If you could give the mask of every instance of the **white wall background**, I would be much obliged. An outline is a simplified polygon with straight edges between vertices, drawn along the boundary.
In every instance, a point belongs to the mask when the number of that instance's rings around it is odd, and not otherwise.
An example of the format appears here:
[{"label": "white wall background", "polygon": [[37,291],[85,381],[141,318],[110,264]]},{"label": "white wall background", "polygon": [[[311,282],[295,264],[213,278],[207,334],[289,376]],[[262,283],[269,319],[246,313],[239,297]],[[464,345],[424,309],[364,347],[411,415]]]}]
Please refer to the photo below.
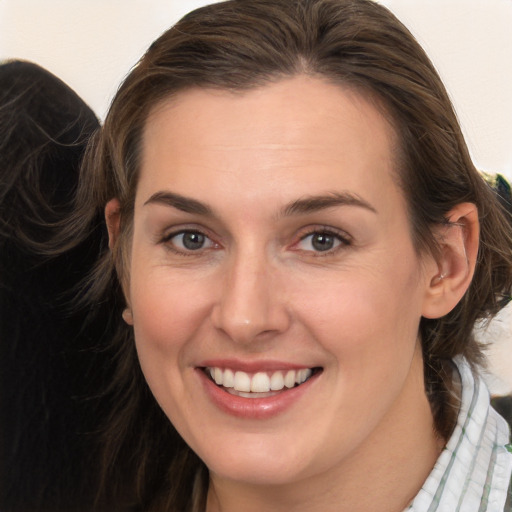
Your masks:
[{"label": "white wall background", "polygon": [[[17,58],[31,60],[45,67],[65,81],[81,95],[102,119],[119,83],[153,40],[188,11],[210,2],[206,0],[0,0],[0,59]],[[413,32],[430,55],[446,84],[462,124],[473,157],[479,169],[501,173],[512,179],[512,0],[379,0],[393,11]],[[493,342],[489,353],[493,374],[489,378],[494,393],[512,392],[512,311],[510,306],[491,326],[485,336]]]}]

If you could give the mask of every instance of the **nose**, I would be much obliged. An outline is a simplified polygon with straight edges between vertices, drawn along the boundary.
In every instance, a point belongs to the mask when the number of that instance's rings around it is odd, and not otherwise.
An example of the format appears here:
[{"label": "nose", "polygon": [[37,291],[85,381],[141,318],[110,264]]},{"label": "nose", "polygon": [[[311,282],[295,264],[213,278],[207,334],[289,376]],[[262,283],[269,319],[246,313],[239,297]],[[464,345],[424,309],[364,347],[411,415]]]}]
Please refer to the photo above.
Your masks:
[{"label": "nose", "polygon": [[241,344],[249,344],[256,341],[268,340],[285,331],[290,325],[290,316],[284,298],[283,290],[279,286],[278,272],[275,266],[271,265],[263,251],[259,252],[247,250],[242,254],[234,255],[226,265],[217,301],[212,310],[212,321],[216,329],[220,330],[232,340]]}]

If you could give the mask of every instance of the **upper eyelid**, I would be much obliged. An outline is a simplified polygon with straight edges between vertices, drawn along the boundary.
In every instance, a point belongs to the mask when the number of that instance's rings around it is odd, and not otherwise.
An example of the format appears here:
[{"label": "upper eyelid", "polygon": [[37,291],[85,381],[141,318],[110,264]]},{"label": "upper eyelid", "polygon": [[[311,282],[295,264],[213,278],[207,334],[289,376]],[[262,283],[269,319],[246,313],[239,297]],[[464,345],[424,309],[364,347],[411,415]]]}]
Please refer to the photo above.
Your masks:
[{"label": "upper eyelid", "polygon": [[163,241],[168,240],[180,234],[189,232],[198,233],[203,235],[212,240],[218,241],[216,240],[220,238],[213,235],[212,231],[202,226],[198,226],[193,224],[189,225],[185,225],[171,226],[165,228],[159,231],[156,237],[158,241]]},{"label": "upper eyelid", "polygon": [[168,233],[168,234],[164,235],[164,240],[169,240],[176,237],[180,235],[183,235],[187,233],[192,233],[201,235],[208,239],[212,240],[213,242],[212,238],[205,233],[201,231],[192,229],[186,229]]},{"label": "upper eyelid", "polygon": [[339,229],[328,226],[317,225],[319,226],[312,226],[308,228],[304,228],[304,232],[299,235],[299,240],[302,240],[307,237],[313,234],[327,234],[335,236],[347,242],[352,242],[353,238],[349,233],[344,230]]},{"label": "upper eyelid", "polygon": [[170,239],[181,234],[190,233],[197,233],[205,236],[209,238],[211,237],[208,234],[201,230],[192,228],[181,228],[179,229],[174,229],[176,230],[171,229],[163,233],[161,238],[169,240]]}]

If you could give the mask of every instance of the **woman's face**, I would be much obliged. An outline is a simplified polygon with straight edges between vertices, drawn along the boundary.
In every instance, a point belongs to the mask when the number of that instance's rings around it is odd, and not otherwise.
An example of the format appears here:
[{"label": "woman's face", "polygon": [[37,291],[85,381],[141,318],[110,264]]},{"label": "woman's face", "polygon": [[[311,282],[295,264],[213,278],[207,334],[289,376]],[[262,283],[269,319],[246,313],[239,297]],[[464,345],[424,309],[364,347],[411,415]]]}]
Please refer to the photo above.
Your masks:
[{"label": "woman's face", "polygon": [[137,350],[145,377],[160,406],[192,449],[207,463],[213,479],[261,484],[291,483],[334,471],[344,472],[355,460],[405,440],[418,417],[430,419],[423,388],[421,352],[416,334],[435,262],[420,260],[413,247],[406,204],[397,184],[393,130],[376,106],[356,93],[314,78],[296,77],[244,93],[193,89],[159,105],[148,118],[144,136],[140,179],[136,195],[128,299],[132,311]]}]

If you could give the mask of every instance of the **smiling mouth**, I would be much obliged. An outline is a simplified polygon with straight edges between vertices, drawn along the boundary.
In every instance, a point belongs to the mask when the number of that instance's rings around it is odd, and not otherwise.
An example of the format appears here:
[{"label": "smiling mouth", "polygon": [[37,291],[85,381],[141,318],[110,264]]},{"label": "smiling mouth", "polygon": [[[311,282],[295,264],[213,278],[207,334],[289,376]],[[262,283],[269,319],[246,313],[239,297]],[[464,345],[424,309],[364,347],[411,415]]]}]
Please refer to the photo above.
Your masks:
[{"label": "smiling mouth", "polygon": [[295,370],[283,370],[268,372],[263,371],[254,373],[249,373],[241,371],[237,371],[227,368],[225,369],[217,367],[205,367],[204,371],[208,378],[218,386],[227,392],[234,395],[246,398],[262,398],[269,397],[299,386],[305,383],[314,375],[320,372],[322,368],[306,368]]}]

